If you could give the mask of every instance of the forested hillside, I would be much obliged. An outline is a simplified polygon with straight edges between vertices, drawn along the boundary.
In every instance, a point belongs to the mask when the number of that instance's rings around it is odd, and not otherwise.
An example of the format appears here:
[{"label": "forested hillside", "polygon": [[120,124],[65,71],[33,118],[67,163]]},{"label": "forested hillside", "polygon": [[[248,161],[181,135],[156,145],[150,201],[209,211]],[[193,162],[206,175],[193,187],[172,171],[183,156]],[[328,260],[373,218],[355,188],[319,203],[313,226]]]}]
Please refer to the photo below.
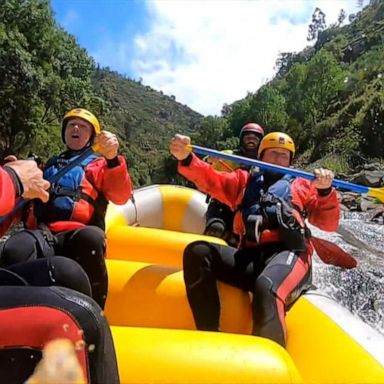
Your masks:
[{"label": "forested hillside", "polygon": [[118,74],[105,69],[99,69],[94,72],[93,81],[95,91],[107,106],[104,118],[107,125],[118,133],[123,140],[123,151],[129,162],[135,182],[139,185],[164,182],[170,182],[175,174],[174,162],[169,159],[168,143],[171,136],[177,132],[185,132],[192,135],[198,128],[203,117],[187,107],[176,102],[174,97],[167,96],[130,79],[125,78]]},{"label": "forested hillside", "polygon": [[[104,127],[119,134],[122,144],[122,152],[127,156],[136,186],[160,182],[171,182],[175,180],[175,164],[167,150],[169,137],[177,131],[191,134],[195,143],[218,149],[235,147],[238,141],[237,136],[243,124],[250,121],[258,122],[268,130],[283,130],[292,135],[297,143],[299,161],[304,165],[318,161],[338,172],[347,172],[372,158],[384,159],[384,92],[383,88],[384,62],[384,0],[374,0],[355,15],[347,15],[341,10],[338,22],[327,26],[327,17],[320,9],[316,9],[309,27],[308,47],[299,53],[282,53],[276,60],[276,76],[269,82],[243,99],[223,106],[221,116],[204,117],[177,102],[175,97],[165,95],[108,69],[98,67],[87,51],[79,46],[73,37],[56,24],[49,0],[2,0],[0,6],[0,159],[11,152],[23,158],[32,150],[45,158],[62,148],[60,137],[60,121],[65,112],[71,108],[81,106],[88,108],[100,117]],[[344,26],[346,16],[351,22]]]},{"label": "forested hillside", "polygon": [[98,68],[85,49],[81,48],[73,37],[57,25],[54,19],[49,0],[2,0],[0,7],[0,158],[12,153],[25,158],[29,152],[35,152],[44,159],[63,148],[60,136],[61,119],[69,109],[80,106],[88,108],[100,117],[103,127],[118,133],[122,144],[122,152],[128,159],[132,176],[136,186],[158,182],[171,181],[175,174],[175,164],[170,159],[168,151],[168,139],[176,132],[186,132],[191,134],[197,130],[202,116],[176,101],[174,96],[170,97],[109,70]]},{"label": "forested hillside", "polygon": [[283,130],[292,135],[297,143],[300,161],[305,164],[321,160],[324,166],[332,167],[336,171],[347,172],[370,159],[384,159],[384,90],[383,86],[384,66],[384,0],[371,0],[370,5],[355,15],[349,15],[350,24],[342,26],[344,20],[347,15],[341,10],[338,22],[327,27],[325,14],[319,9],[315,10],[310,26],[308,39],[316,42],[299,53],[283,53],[277,58],[276,65],[277,73],[274,79],[253,93],[249,93],[247,97],[232,104],[224,106],[221,119],[212,120],[206,130],[212,130],[218,125],[227,125],[227,133],[221,136],[220,140],[234,140],[227,138],[237,135],[242,125],[248,121],[257,121],[268,130]]}]

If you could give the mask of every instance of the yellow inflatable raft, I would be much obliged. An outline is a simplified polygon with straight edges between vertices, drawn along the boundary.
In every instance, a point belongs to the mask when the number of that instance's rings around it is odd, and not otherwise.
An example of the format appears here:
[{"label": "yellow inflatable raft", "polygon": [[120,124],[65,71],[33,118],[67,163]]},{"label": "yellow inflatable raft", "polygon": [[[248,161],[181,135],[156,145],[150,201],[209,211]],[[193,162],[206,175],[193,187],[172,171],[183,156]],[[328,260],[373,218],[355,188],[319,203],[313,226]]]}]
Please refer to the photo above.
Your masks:
[{"label": "yellow inflatable raft", "polygon": [[161,185],[135,190],[134,201],[122,206],[110,206],[107,215],[107,259],[110,285],[106,309],[106,314],[111,325],[117,352],[121,383],[338,383],[384,383],[384,337],[359,320],[332,300],[313,291],[300,298],[287,315],[288,343],[286,350],[272,341],[251,335],[251,307],[249,294],[224,284],[219,284],[222,307],[221,322],[222,333],[201,332],[196,330],[186,297],[181,268],[182,253],[187,243],[205,238],[222,244],[220,239],[201,236],[204,226],[205,196],[198,191],[184,187]]}]

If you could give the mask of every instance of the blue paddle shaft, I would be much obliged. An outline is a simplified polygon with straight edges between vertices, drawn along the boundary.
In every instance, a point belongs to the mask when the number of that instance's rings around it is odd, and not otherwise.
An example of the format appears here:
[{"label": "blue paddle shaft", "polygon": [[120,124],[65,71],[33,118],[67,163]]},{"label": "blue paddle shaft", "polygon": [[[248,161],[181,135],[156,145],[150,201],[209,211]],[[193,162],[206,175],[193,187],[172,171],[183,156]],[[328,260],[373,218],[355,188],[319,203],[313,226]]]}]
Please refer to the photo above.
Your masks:
[{"label": "blue paddle shaft", "polygon": [[[191,147],[193,152],[201,155],[205,155],[235,162],[250,166],[256,166],[262,169],[268,170],[291,175],[296,177],[300,177],[311,180],[315,178],[314,174],[292,168],[285,167],[273,164],[267,163],[261,161],[240,156],[226,153],[214,150],[199,146],[193,145]],[[348,190],[353,191],[359,193],[368,193],[369,189],[367,186],[360,185],[351,183],[338,179],[334,179],[332,183],[334,187]]]}]

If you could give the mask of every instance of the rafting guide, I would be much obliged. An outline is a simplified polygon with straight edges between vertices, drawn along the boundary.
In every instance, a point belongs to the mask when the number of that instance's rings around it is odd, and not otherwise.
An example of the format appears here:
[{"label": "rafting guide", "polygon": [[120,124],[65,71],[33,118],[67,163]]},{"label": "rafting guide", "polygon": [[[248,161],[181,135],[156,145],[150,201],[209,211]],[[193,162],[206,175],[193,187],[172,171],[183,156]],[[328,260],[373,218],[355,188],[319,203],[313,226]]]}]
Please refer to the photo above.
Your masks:
[{"label": "rafting guide", "polygon": [[[179,162],[178,170],[181,174],[194,183],[199,189],[231,207],[236,212],[234,222],[234,230],[240,237],[239,249],[215,244],[205,241],[198,241],[188,245],[184,252],[183,269],[188,298],[198,330],[219,331],[220,302],[215,281],[221,281],[253,293],[253,334],[269,338],[285,346],[287,337],[284,318],[287,310],[294,302],[311,284],[311,270],[313,247],[307,237],[305,218],[312,224],[324,230],[335,231],[338,227],[340,211],[336,191],[332,186],[333,172],[325,169],[315,170],[313,182],[300,178],[294,178],[272,171],[261,171],[252,173],[239,169],[229,173],[220,173],[191,153],[188,147],[191,143],[189,137],[176,134],[171,141],[170,150]],[[282,132],[271,132],[263,138],[258,149],[258,158],[266,163],[287,167],[292,163],[295,153],[295,146],[291,137]]]}]

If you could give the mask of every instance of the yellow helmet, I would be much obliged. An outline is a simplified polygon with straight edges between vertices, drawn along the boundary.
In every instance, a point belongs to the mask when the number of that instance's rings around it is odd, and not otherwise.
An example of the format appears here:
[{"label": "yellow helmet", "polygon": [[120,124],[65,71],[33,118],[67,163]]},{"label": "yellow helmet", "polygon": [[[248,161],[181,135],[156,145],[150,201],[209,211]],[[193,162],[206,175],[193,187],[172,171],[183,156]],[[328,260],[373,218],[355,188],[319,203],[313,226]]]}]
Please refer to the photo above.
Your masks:
[{"label": "yellow helmet", "polygon": [[273,132],[268,134],[261,140],[258,151],[258,157],[260,157],[263,151],[270,148],[281,148],[286,149],[291,152],[291,160],[295,154],[295,145],[293,139],[288,135],[284,133],[280,132]]},{"label": "yellow helmet", "polygon": [[68,120],[71,118],[80,118],[86,121],[91,124],[94,129],[94,135],[100,134],[101,130],[100,124],[97,118],[89,111],[85,109],[81,108],[75,108],[77,109],[73,109],[66,113],[63,119],[62,126],[62,138],[65,143],[65,138],[64,134],[66,125]]}]

